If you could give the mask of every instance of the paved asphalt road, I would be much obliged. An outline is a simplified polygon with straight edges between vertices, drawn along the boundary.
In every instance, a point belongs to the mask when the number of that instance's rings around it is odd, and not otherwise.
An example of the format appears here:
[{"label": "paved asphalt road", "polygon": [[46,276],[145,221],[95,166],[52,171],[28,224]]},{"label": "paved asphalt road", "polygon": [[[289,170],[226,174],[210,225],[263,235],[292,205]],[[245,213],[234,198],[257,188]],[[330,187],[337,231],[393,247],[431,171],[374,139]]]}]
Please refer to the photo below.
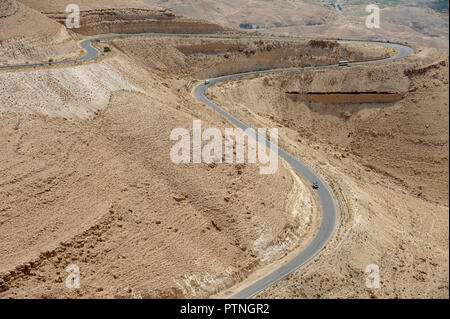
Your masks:
[{"label": "paved asphalt road", "polygon": [[[292,166],[297,172],[305,177],[310,183],[317,182],[319,187],[316,191],[320,200],[322,212],[322,216],[321,223],[316,235],[308,245],[308,246],[292,259],[276,270],[248,286],[231,297],[234,299],[239,299],[250,298],[291,273],[307,262],[321,251],[329,241],[335,230],[337,218],[337,209],[331,192],[325,182],[311,170],[291,155],[261,137],[259,140],[268,145],[274,150],[278,151],[279,156]],[[314,66],[302,68],[291,68],[255,71],[223,76],[211,79],[208,84],[202,83],[194,88],[194,94],[197,99],[211,107],[237,127],[244,130],[248,128],[245,124],[240,121],[205,97],[204,93],[206,88],[219,82],[239,77],[261,74],[312,69],[321,69],[325,68],[338,67],[337,65],[328,65],[326,66]],[[171,36],[178,37],[187,35],[179,34],[161,34],[147,33],[142,34],[113,35],[94,38],[81,41],[80,45],[87,53],[83,56],[78,58],[50,63],[40,63],[4,66],[0,66],[0,69],[4,69],[66,63],[89,60],[102,54],[91,45],[92,41],[134,36]],[[337,42],[344,43],[352,43],[375,44],[393,48],[398,51],[398,55],[394,57],[378,60],[371,61],[350,63],[350,66],[355,65],[382,63],[393,61],[410,56],[415,52],[412,49],[406,46],[398,44],[379,42],[342,40]],[[246,38],[284,40],[309,40],[306,38],[292,37],[288,38],[284,37],[264,37],[242,36],[239,38]],[[237,38],[234,36],[215,35],[201,34],[197,35],[189,34],[188,37],[233,38]]]},{"label": "paved asphalt road", "polygon": [[[311,184],[317,182],[319,186],[317,193],[320,200],[322,212],[322,218],[320,227],[316,235],[306,248],[284,265],[240,291],[231,297],[233,299],[240,299],[249,298],[255,295],[271,285],[285,277],[303,265],[320,252],[325,246],[331,237],[335,229],[337,217],[337,209],[330,191],[327,185],[307,167],[291,155],[274,145],[270,145],[272,149],[276,149],[280,157],[292,166],[295,170],[306,178]],[[337,67],[337,65],[329,65],[327,66],[321,66],[301,68],[278,69],[255,72],[249,72],[224,76],[209,80],[208,84],[203,83],[197,86],[194,90],[194,94],[197,99],[211,107],[227,119],[236,126],[244,130],[248,127],[243,123],[205,97],[204,93],[206,88],[219,82],[239,77],[260,74],[302,70],[307,69],[319,69]],[[399,53],[395,57],[374,61],[350,63],[350,65],[372,64],[392,61],[412,55],[414,53],[412,49],[403,45],[375,42],[369,42],[372,43],[387,46],[397,49]],[[342,43],[357,42],[359,41],[338,41]],[[266,144],[269,142],[263,140]]]}]

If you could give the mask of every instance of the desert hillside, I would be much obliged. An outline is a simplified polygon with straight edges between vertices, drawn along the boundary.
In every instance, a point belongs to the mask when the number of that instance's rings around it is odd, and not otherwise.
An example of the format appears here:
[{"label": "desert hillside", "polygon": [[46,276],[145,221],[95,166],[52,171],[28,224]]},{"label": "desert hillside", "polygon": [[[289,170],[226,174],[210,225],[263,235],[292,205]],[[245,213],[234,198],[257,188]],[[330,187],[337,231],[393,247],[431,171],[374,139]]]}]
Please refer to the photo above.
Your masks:
[{"label": "desert hillside", "polygon": [[81,50],[71,38],[65,28],[61,25],[35,10],[25,6],[16,0],[3,0],[0,4],[0,65],[39,61],[46,61],[51,58],[58,59],[71,57],[79,55]]},{"label": "desert hillside", "polygon": [[[284,146],[328,177],[331,184],[339,188],[342,218],[339,232],[324,254],[316,258],[314,262],[268,289],[259,297],[274,298],[296,297],[301,298],[358,298],[362,296],[377,298],[403,298],[407,297],[448,298],[448,173],[449,121],[448,97],[449,84],[448,57],[437,50],[421,50],[413,57],[387,65],[354,67],[344,70],[338,68],[315,71],[293,72],[275,75],[261,76],[248,80],[231,81],[217,85],[208,92],[215,102],[224,106],[235,115],[255,125],[277,126],[282,132]],[[386,103],[331,103],[311,102],[304,98],[292,98],[292,91],[330,94],[342,92],[353,93],[356,99],[361,92],[395,92],[404,96],[399,101]],[[365,266],[372,263],[379,264],[382,273],[383,289],[376,291],[364,288]]]},{"label": "desert hillside", "polygon": [[[148,5],[140,1],[128,1],[124,0],[104,1],[90,1],[84,0],[76,2],[80,9],[80,27],[72,31],[85,35],[89,35],[109,33],[138,33],[149,32],[172,33],[214,33],[224,30],[219,25],[202,20],[187,18],[176,15],[169,10],[159,7]],[[65,9],[67,5],[73,3],[73,1],[65,0],[60,1],[50,0],[41,1],[23,0],[24,4],[46,15],[50,18],[64,25],[66,17]]]},{"label": "desert hillside", "polygon": [[[173,128],[191,128],[193,119],[202,119],[205,126],[224,128],[230,125],[212,110],[198,102],[190,94],[192,77],[179,68],[167,73],[163,68],[171,68],[170,63],[184,54],[175,47],[171,38],[156,38],[153,45],[144,45],[136,52],[136,38],[97,42],[98,47],[107,45],[113,49],[96,61],[80,65],[52,66],[30,70],[0,71],[1,84],[0,94],[5,102],[1,107],[2,164],[0,202],[1,266],[0,297],[54,298],[75,297],[207,297],[239,282],[253,272],[279,260],[286,253],[309,241],[320,220],[315,196],[308,185],[282,162],[276,175],[260,175],[258,165],[252,164],[172,164],[169,157],[172,144],[167,142]],[[83,273],[83,288],[74,292],[64,288],[65,268],[70,263],[77,264]],[[148,53],[159,43],[165,60]],[[187,60],[184,70],[195,70],[196,60]],[[236,59],[247,59],[246,53],[234,53]],[[243,40],[242,47],[252,45]],[[224,45],[219,39],[215,45]]]},{"label": "desert hillside", "polygon": [[[91,36],[118,33],[114,39],[91,39],[99,54],[92,59],[0,69],[0,298],[204,298],[227,297],[286,264],[328,226],[320,227],[329,203],[318,200],[326,190],[314,180],[327,183],[338,215],[335,228],[330,226],[329,241],[315,250],[318,254],[291,275],[267,287],[257,298],[449,298],[449,69],[448,42],[448,4],[440,0],[374,1],[382,7],[382,29],[370,31],[364,27],[365,11],[360,1],[268,0],[260,1],[80,0],[81,29],[67,30],[64,25],[68,0],[0,0],[0,66],[62,60],[84,54],[78,42]],[[197,85],[210,84],[213,77],[238,73],[235,78],[209,86],[204,95],[251,128],[278,128],[280,147],[315,172],[307,179],[277,156],[278,170],[272,175],[260,175],[262,164],[224,163],[225,153],[218,154],[215,162],[192,163],[194,153],[203,150],[191,135],[195,120],[201,120],[202,129],[217,128],[221,134],[234,126],[217,111],[203,103],[194,95]],[[340,42],[324,38],[345,38],[410,42],[414,53],[406,58],[383,63],[346,66],[341,60],[360,61],[378,60],[396,56],[397,50],[378,44]],[[175,128],[189,131],[189,163],[176,164],[172,160]],[[365,268],[372,263],[380,266],[381,289],[367,289]],[[81,271],[81,288],[69,289],[66,285],[67,265],[76,265]],[[282,37],[252,38],[237,35],[256,31],[277,34],[294,34],[315,39],[294,40]],[[237,156],[238,148],[249,146],[248,138],[224,148]],[[125,33],[181,33],[185,35],[129,35]],[[272,68],[293,68],[279,73],[260,73]],[[207,134],[201,136],[202,146],[209,142]],[[231,138],[219,137],[223,145]],[[254,71],[251,76],[240,73]]]},{"label": "desert hillside", "polygon": [[112,41],[113,45],[122,52],[144,65],[168,74],[183,74],[197,78],[204,78],[213,77],[241,72],[286,67],[335,64],[341,59],[357,60],[362,61],[386,58],[397,54],[392,50],[377,46],[354,44],[341,45],[330,41],[288,41],[241,39],[207,39],[183,37],[184,38],[166,39],[159,40],[154,38],[146,39],[133,38],[129,39],[119,39]]},{"label": "desert hillside", "polygon": [[[421,0],[373,1],[365,3],[352,0],[338,0],[334,1],[322,0],[298,0],[294,1],[280,0],[261,1],[257,0],[226,0],[218,2],[213,0],[190,1],[170,0],[143,0],[147,3],[171,9],[176,13],[198,18],[207,19],[225,26],[246,30],[277,34],[329,38],[388,40],[413,43],[442,49],[448,52],[449,21],[447,0]],[[380,15],[381,23],[380,29],[368,29],[364,26],[367,15],[365,10],[368,3],[380,5],[381,11]]]},{"label": "desert hillside", "polygon": [[[249,101],[243,104],[253,112],[274,119],[287,128],[297,131],[299,135],[313,138],[343,149],[358,156],[367,167],[391,177],[408,186],[413,194],[448,206],[448,57],[436,50],[424,49],[416,57],[389,65],[371,66],[360,66],[342,70],[338,69],[296,72],[279,75],[260,77],[248,82],[231,82],[228,86],[222,85],[221,90],[210,92],[224,101],[233,101],[237,104],[233,109],[238,113],[240,101]],[[329,103],[313,102],[300,98],[292,97],[292,92],[310,92],[328,94],[343,92],[356,94],[366,92],[397,93],[404,97],[397,102],[387,103]],[[429,103],[426,97],[431,94],[433,103]],[[265,103],[261,103],[262,96]]]},{"label": "desert hillside", "polygon": [[[151,9],[156,10],[161,8],[159,7],[150,5],[138,0],[98,0],[94,1],[84,0],[76,1],[76,3],[80,8],[81,11],[86,10],[101,10],[106,8],[125,9],[129,8],[144,9]],[[26,5],[38,11],[45,13],[64,12],[66,7],[70,4],[75,2],[68,0],[44,0],[40,1],[28,0],[18,0]]]}]

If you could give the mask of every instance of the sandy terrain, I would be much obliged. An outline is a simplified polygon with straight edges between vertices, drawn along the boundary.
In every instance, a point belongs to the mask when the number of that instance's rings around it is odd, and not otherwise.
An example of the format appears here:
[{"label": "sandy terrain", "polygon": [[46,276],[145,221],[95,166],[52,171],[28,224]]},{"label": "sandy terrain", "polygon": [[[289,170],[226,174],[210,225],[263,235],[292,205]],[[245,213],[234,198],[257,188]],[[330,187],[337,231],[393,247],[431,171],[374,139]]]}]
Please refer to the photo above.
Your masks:
[{"label": "sandy terrain", "polygon": [[[351,68],[346,71],[328,70],[289,73],[228,82],[212,88],[210,93],[220,105],[224,105],[239,117],[248,122],[278,126],[282,133],[284,145],[324,175],[336,189],[341,207],[341,225],[332,243],[311,263],[262,293],[259,297],[272,298],[448,298],[448,131],[448,58],[436,51],[424,50],[415,57],[385,66]],[[375,91],[381,89],[407,93],[404,99],[391,103],[375,103],[325,104],[300,100],[294,101],[284,93],[289,90],[306,91],[319,88],[324,92],[335,92],[352,90]],[[367,289],[365,269],[368,264],[379,264],[381,275],[381,289]]]},{"label": "sandy terrain", "polygon": [[215,33],[225,31],[221,26],[208,22],[176,15],[168,9],[152,6],[139,1],[127,1],[123,0],[107,1],[77,1],[80,8],[80,27],[67,30],[65,26],[67,15],[66,6],[74,1],[57,0],[31,1],[4,0],[0,4],[0,65],[15,64],[60,60],[80,56],[83,52],[76,43],[80,36],[110,33],[131,33],[154,32],[181,33]]},{"label": "sandy terrain", "polygon": [[[258,164],[173,164],[170,160],[170,132],[175,128],[191,128],[193,119],[201,119],[204,126],[223,129],[231,125],[191,95],[196,79],[250,70],[335,63],[341,59],[362,60],[388,57],[396,52],[368,45],[341,45],[328,41],[274,41],[197,39],[188,36],[177,38],[128,38],[94,43],[100,50],[108,46],[112,50],[89,62],[0,71],[0,256],[0,298],[164,298],[225,296],[241,282],[266,273],[308,242],[320,221],[320,209],[311,187],[282,162],[276,175],[260,175]],[[449,298],[448,124],[449,56],[437,50],[419,47],[414,57],[384,65],[297,72],[243,78],[213,86],[206,94],[252,127],[278,127],[283,148],[301,159],[330,184],[340,207],[339,229],[326,249],[307,265],[259,295],[272,298]],[[361,6],[343,0],[344,19],[338,20],[336,9],[323,1],[254,1],[228,0],[211,7],[211,1],[185,2],[181,9],[178,1],[145,1],[151,4],[173,8],[177,14],[193,12],[201,4],[197,18],[211,17],[212,23],[179,17],[167,10],[134,1],[79,1],[85,25],[79,34],[68,32],[60,23],[67,0],[5,0],[0,3],[0,64],[60,59],[81,54],[74,40],[90,33],[162,31],[215,32],[225,30],[214,23],[235,26],[242,22],[263,23],[270,32],[357,38],[407,40],[447,48],[440,40],[448,38],[448,15],[417,7],[398,12],[401,7],[385,7],[382,12],[391,18],[380,32],[363,32]],[[404,98],[388,103],[323,103],[291,98],[286,92],[310,93],[377,92],[396,94]],[[364,268],[371,263],[381,266],[381,290],[366,289]],[[81,290],[66,289],[66,266],[76,263],[81,269]],[[425,21],[435,20],[427,25],[417,24],[416,16]],[[280,15],[272,15],[274,7],[280,8]],[[401,24],[393,21],[404,14]],[[298,12],[300,23],[291,16]]]},{"label": "sandy terrain", "polygon": [[[154,38],[141,39],[137,38],[113,41],[113,45],[121,51],[148,67],[155,69],[165,74],[192,76],[199,78],[205,78],[241,72],[274,68],[332,64],[344,59],[353,60],[368,60],[379,59],[397,54],[382,47],[356,44],[342,45],[327,41],[297,41],[293,42],[266,40],[234,40],[201,39],[184,37],[180,39],[163,39],[159,40]],[[169,56],[165,52],[170,52]]]},{"label": "sandy terrain", "polygon": [[[448,12],[435,11],[428,6],[433,0],[374,1],[365,3],[354,0],[341,0],[337,1],[321,0],[297,0],[293,1],[279,0],[262,1],[254,0],[226,0],[218,2],[214,0],[143,0],[147,3],[171,9],[176,13],[199,18],[207,19],[225,26],[237,28],[243,23],[250,23],[253,27],[252,31],[258,30],[265,33],[282,34],[326,38],[363,39],[383,39],[387,40],[413,43],[442,49],[448,52],[449,21]],[[367,4],[377,3],[381,9],[381,27],[377,29],[368,29],[365,25],[365,21],[368,14],[365,10]],[[334,1],[338,3],[342,9],[342,18],[338,13],[333,5]]]},{"label": "sandy terrain", "polygon": [[[188,18],[175,14],[169,10],[164,8],[149,5],[139,1],[116,0],[112,1],[103,0],[99,1],[93,1],[83,0],[76,2],[80,9],[80,28],[73,29],[74,32],[84,35],[91,35],[109,33],[141,33],[148,32],[183,33],[214,33],[223,31],[222,27],[216,24],[203,20]],[[73,1],[65,0],[46,0],[37,2],[32,0],[22,0],[24,4],[46,15],[50,18],[64,25],[67,15],[65,11],[67,5],[73,3]]]},{"label": "sandy terrain", "polygon": [[[172,143],[167,143],[172,129],[178,127],[191,128],[193,119],[201,118],[205,125],[222,128],[230,126],[215,113],[197,102],[190,95],[189,82],[167,74],[163,77],[154,69],[137,64],[127,56],[114,49],[112,53],[95,62],[80,66],[50,67],[29,71],[1,71],[2,87],[0,94],[3,98],[0,133],[3,152],[0,171],[0,225],[2,262],[0,266],[2,297],[74,297],[203,297],[208,296],[239,281],[253,271],[278,259],[309,235],[319,216],[311,190],[282,163],[276,175],[260,175],[257,165],[194,164],[176,165],[170,162],[169,156]],[[82,274],[82,288],[75,292],[65,288],[66,266],[71,263],[78,264]],[[33,85],[20,89],[25,77],[31,77]]]},{"label": "sandy terrain", "polygon": [[[98,0],[94,1],[86,0],[77,0],[76,2],[79,7],[81,11],[88,10],[95,10],[108,8],[125,9],[129,8],[150,9],[160,9],[160,7],[146,4],[141,1],[137,0]],[[64,12],[66,7],[70,4],[75,2],[68,0],[44,0],[40,1],[28,0],[18,0],[27,6],[44,13]]]},{"label": "sandy terrain", "polygon": [[256,27],[267,29],[288,25],[293,26],[301,23],[305,25],[310,24],[320,24],[335,20],[337,15],[335,10],[329,4],[329,2],[313,0],[299,1],[258,1],[236,0],[227,0],[218,2],[211,0],[166,0],[142,0],[146,3],[170,9],[177,13],[198,18],[206,18],[217,23],[235,28],[239,28],[240,23],[251,23]]},{"label": "sandy terrain", "polygon": [[57,59],[73,57],[80,54],[81,50],[72,39],[64,27],[48,18],[44,15],[13,0],[3,0],[0,4],[0,65],[15,64],[38,61],[47,61],[50,59]]}]

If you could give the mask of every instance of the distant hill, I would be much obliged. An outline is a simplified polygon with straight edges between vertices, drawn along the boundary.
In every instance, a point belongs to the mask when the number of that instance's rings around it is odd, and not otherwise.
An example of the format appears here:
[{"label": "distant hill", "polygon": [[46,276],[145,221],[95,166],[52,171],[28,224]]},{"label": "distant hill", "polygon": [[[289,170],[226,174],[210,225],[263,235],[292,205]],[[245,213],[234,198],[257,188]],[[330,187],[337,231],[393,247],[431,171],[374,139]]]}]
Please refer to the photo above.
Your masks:
[{"label": "distant hill", "polygon": [[269,33],[321,37],[363,39],[377,39],[416,43],[420,45],[439,48],[448,52],[449,23],[448,12],[448,0],[377,0],[369,2],[379,5],[381,9],[381,29],[367,29],[365,25],[366,13],[365,9],[368,2],[359,0],[226,0],[219,1],[213,0],[141,0],[146,3],[171,9],[176,13],[198,18],[206,19],[230,27],[239,28],[243,31],[248,30],[258,30]]}]

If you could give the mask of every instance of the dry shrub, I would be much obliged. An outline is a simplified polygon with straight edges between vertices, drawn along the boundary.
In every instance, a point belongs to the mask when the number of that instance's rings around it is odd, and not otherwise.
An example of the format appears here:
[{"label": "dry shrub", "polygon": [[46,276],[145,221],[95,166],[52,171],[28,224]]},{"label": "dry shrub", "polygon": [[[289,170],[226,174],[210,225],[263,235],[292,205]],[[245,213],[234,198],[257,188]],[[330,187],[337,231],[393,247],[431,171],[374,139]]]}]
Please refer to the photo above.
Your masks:
[{"label": "dry shrub", "polygon": [[307,43],[312,47],[321,48],[334,48],[339,46],[339,44],[335,42],[322,40],[311,40]]}]

